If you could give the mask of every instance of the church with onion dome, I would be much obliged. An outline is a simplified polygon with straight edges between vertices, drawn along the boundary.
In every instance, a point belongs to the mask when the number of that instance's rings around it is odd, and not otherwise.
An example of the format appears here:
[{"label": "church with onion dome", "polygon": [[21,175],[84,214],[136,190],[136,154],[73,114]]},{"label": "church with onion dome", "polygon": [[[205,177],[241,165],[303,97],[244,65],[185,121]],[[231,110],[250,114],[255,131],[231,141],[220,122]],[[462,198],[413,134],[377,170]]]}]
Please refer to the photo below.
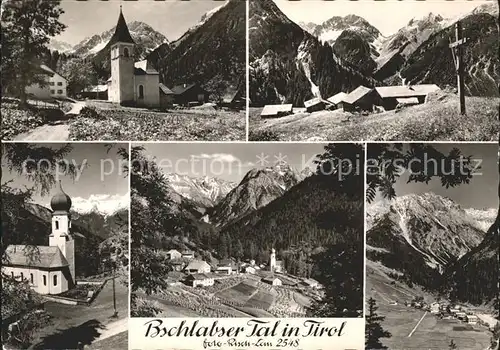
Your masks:
[{"label": "church with onion dome", "polygon": [[72,203],[71,198],[63,191],[61,183],[59,183],[59,190],[52,198],[50,204],[52,209],[51,232],[48,238],[48,246],[9,245],[5,252],[6,259],[3,263],[2,270],[3,273],[19,280],[26,280],[35,291],[41,294],[60,294],[72,288],[75,284],[75,241],[71,231],[71,218],[70,211]]}]

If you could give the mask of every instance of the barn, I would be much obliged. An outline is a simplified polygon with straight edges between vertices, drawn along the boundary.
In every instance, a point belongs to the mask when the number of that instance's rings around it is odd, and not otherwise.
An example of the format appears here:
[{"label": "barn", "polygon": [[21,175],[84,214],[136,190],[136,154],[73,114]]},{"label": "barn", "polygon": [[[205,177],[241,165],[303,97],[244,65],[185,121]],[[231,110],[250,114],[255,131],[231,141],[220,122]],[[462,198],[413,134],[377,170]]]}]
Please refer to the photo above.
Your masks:
[{"label": "barn", "polygon": [[166,86],[160,82],[159,86],[160,94],[160,106],[162,109],[166,109],[172,107],[175,101],[175,93],[170,89]]},{"label": "barn", "polygon": [[347,94],[343,92],[340,92],[328,98],[327,100],[330,104],[333,109],[342,108],[342,105],[344,100],[347,95]]},{"label": "barn", "polygon": [[197,273],[201,274],[206,273],[210,273],[211,269],[210,265],[206,262],[201,260],[192,260],[185,269],[185,271],[192,274]]},{"label": "barn", "polygon": [[270,118],[281,117],[292,114],[293,112],[293,105],[291,104],[283,104],[281,105],[266,105],[263,109],[261,113],[261,118]]},{"label": "barn", "polygon": [[171,90],[175,95],[174,99],[176,104],[184,106],[189,106],[195,104],[202,104],[208,101],[209,97],[209,93],[199,85],[195,83],[191,84],[184,84],[186,83],[174,86]]},{"label": "barn", "polygon": [[237,88],[229,87],[224,93],[221,98],[220,105],[222,107],[238,110],[245,108],[245,100],[243,91],[243,87]]},{"label": "barn", "polygon": [[311,113],[317,111],[324,110],[325,108],[325,103],[321,98],[317,97],[314,98],[304,102],[304,106],[306,107],[306,111],[309,113]]},{"label": "barn", "polygon": [[343,110],[351,112],[356,111],[372,111],[374,105],[378,105],[381,103],[380,98],[377,93],[374,89],[370,88],[361,85],[344,97]]},{"label": "barn", "polygon": [[214,278],[209,276],[206,274],[192,274],[188,276],[187,276],[185,280],[187,284],[193,287],[202,287],[213,286],[214,284]]},{"label": "barn", "polygon": [[414,103],[416,100],[419,103],[424,103],[427,95],[432,92],[440,90],[438,86],[434,84],[423,84],[419,85],[404,85],[394,86],[376,87],[375,90],[381,99],[381,105],[387,110],[395,109],[399,104],[406,103]]}]

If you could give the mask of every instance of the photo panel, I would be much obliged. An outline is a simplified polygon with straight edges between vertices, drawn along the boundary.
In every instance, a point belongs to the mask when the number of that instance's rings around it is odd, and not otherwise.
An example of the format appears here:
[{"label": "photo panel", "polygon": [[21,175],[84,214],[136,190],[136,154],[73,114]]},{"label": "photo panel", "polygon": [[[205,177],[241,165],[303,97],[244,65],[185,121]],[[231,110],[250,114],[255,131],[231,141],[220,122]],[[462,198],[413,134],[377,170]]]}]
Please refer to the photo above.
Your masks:
[{"label": "photo panel", "polygon": [[496,141],[500,130],[498,119],[499,90],[498,27],[498,1],[385,1],[249,0],[249,141],[423,141]]},{"label": "photo panel", "polygon": [[237,347],[249,349],[285,347],[289,346],[307,349],[362,349],[364,336],[363,302],[364,254],[364,147],[360,144],[287,144],[209,143],[198,144],[180,143],[133,143],[131,154],[131,348],[152,348],[168,343],[170,348],[211,349]]},{"label": "photo panel", "polygon": [[19,141],[140,141],[144,140],[189,141],[246,141],[246,2],[239,0],[215,1],[151,1],[147,0],[131,1],[21,1],[11,0],[2,5],[2,139]]},{"label": "photo panel", "polygon": [[385,144],[368,144],[367,152],[366,255],[366,291],[365,295],[366,349],[497,349],[499,340],[498,306],[499,216],[499,152],[497,143],[479,143]]},{"label": "photo panel", "polygon": [[2,143],[2,290],[2,344],[8,349],[83,349],[128,348],[129,284],[129,144],[77,143]]}]

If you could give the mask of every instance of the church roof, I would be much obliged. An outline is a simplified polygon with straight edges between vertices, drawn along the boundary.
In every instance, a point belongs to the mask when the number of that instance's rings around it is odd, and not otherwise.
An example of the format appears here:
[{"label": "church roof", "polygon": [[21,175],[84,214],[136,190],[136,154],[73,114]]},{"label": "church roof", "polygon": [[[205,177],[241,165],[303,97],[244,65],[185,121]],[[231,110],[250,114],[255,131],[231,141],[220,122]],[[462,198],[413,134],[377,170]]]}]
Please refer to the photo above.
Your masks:
[{"label": "church roof", "polygon": [[146,74],[159,75],[158,71],[153,68],[151,64],[148,60],[143,60],[134,63],[134,74],[137,75],[148,75]]},{"label": "church roof", "polygon": [[2,263],[7,266],[26,266],[44,268],[55,268],[69,266],[68,262],[60,250],[58,246],[36,246],[36,248],[29,247],[25,245],[9,245],[5,252],[6,260]]},{"label": "church roof", "polygon": [[51,207],[54,212],[55,213],[60,212],[65,213],[69,212],[70,209],[72,204],[71,198],[63,191],[61,181],[59,181],[59,191],[52,198],[50,203]]},{"label": "church roof", "polygon": [[117,42],[130,43],[135,44],[135,43],[130,33],[122,12],[120,8],[120,13],[115,32],[110,40],[110,45],[111,45]]}]

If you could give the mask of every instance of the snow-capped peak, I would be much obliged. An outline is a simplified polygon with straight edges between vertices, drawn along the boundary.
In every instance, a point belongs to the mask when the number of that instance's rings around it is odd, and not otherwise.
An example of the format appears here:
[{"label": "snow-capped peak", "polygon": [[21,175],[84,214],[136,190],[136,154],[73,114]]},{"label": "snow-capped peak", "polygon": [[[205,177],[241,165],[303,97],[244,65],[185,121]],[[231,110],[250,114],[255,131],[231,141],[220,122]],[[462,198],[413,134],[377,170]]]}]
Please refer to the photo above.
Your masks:
[{"label": "snow-capped peak", "polygon": [[124,195],[114,195],[102,194],[90,195],[89,198],[75,197],[72,198],[72,208],[76,213],[83,214],[88,214],[94,212],[102,215],[106,217],[110,216],[123,209],[128,209],[129,205],[129,195],[128,193]]}]

